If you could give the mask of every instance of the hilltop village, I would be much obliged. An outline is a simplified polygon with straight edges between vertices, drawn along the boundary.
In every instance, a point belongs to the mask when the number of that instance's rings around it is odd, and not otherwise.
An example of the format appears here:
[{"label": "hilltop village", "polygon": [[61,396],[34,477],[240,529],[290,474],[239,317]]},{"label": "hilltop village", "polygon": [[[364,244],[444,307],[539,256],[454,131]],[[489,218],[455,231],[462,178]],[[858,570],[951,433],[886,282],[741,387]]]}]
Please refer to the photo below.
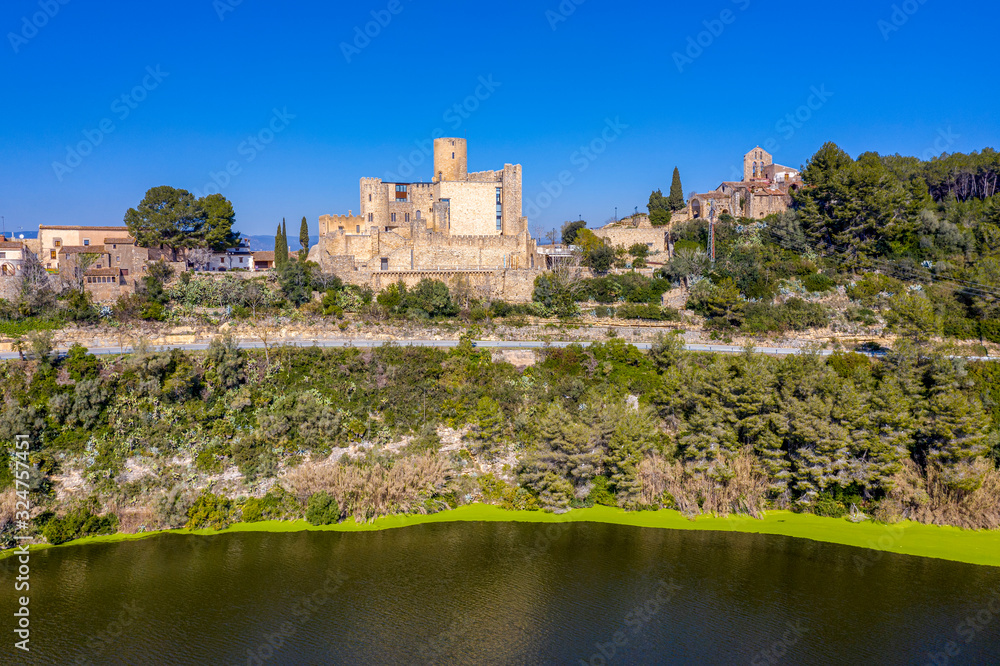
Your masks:
[{"label": "hilltop village", "polygon": [[[386,182],[378,178],[360,178],[359,212],[321,216],[318,221],[319,242],[308,250],[308,260],[349,284],[369,287],[377,292],[394,282],[413,287],[422,280],[433,279],[471,289],[489,299],[530,302],[537,276],[574,258],[566,246],[539,246],[528,230],[528,219],[522,215],[522,165],[509,163],[496,170],[470,172],[467,140],[459,138],[435,139],[433,173],[427,182]],[[141,247],[127,226],[40,225],[37,239],[4,238],[0,244],[0,272],[13,278],[29,255],[36,257],[48,273],[67,283],[80,283],[96,302],[111,302],[134,292],[151,263],[165,263],[173,274],[188,272],[234,272],[248,276],[275,268],[275,251],[251,251],[245,240],[229,248]],[[802,185],[799,171],[773,163],[772,155],[758,147],[744,155],[744,180],[723,182],[713,191],[693,195],[682,210],[673,212],[668,225],[654,225],[647,214],[637,214],[593,230],[595,235],[613,248],[624,249],[640,244],[663,261],[671,259],[670,225],[699,219],[714,220],[725,216],[759,219],[786,211],[791,203],[790,193]],[[0,296],[12,288],[11,280],[0,280]]]}]

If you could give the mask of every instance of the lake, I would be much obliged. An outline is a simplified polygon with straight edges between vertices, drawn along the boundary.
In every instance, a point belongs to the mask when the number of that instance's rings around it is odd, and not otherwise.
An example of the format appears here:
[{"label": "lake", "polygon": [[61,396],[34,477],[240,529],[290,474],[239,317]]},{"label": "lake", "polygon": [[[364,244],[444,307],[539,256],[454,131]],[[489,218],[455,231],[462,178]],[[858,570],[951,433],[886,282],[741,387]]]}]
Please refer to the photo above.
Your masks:
[{"label": "lake", "polygon": [[[5,613],[4,663],[63,664],[668,664],[679,663],[744,664],[1000,664],[1000,569],[876,552],[786,537],[647,529],[604,524],[442,523],[375,532],[236,533],[210,537],[165,535],[138,541],[52,549],[31,554],[31,652],[27,659],[13,649],[11,610]],[[2,592],[7,610],[15,606],[11,573],[5,570]]]}]

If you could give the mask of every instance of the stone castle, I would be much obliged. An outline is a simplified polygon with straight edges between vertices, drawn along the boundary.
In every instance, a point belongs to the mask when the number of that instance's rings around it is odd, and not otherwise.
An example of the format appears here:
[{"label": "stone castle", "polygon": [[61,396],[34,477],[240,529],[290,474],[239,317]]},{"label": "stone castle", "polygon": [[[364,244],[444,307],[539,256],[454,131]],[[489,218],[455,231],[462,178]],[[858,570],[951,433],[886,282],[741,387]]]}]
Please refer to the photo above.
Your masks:
[{"label": "stone castle", "polygon": [[800,172],[796,169],[774,163],[772,155],[758,146],[744,156],[744,171],[742,181],[725,181],[712,192],[696,194],[691,197],[686,209],[675,216],[674,221],[682,221],[694,219],[718,219],[723,213],[736,217],[759,219],[788,210],[791,203],[790,191],[795,190],[803,184]]},{"label": "stone castle", "polygon": [[439,138],[434,141],[434,175],[430,182],[389,183],[377,178],[361,178],[359,214],[325,215],[319,218],[319,243],[310,250],[309,259],[347,282],[368,285],[377,290],[399,280],[411,285],[426,277],[453,283],[460,282],[489,292],[488,296],[519,300],[530,299],[530,290],[522,293],[547,264],[527,230],[527,219],[522,214],[522,166],[507,164],[500,170],[468,172],[467,141],[459,138]]}]

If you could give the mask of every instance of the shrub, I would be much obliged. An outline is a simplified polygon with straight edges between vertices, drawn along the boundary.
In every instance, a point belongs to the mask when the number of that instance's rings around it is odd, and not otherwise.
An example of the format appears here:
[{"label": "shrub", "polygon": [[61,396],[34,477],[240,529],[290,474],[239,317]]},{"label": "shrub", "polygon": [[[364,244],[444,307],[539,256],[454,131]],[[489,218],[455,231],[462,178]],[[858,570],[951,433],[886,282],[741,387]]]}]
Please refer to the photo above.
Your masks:
[{"label": "shrub", "polygon": [[335,499],[323,490],[310,496],[307,507],[306,516],[306,520],[312,525],[316,526],[336,524],[340,518],[340,509]]},{"label": "shrub", "polygon": [[607,477],[603,476],[599,476],[594,478],[594,484],[588,496],[588,500],[593,504],[597,504],[607,506],[617,506],[617,501],[615,496],[609,487],[609,481]]},{"label": "shrub", "polygon": [[112,534],[116,531],[118,523],[117,515],[111,514],[100,516],[94,514],[88,509],[78,509],[72,511],[62,518],[53,518],[47,522],[43,530],[43,535],[51,544],[56,545],[91,535]]},{"label": "shrub", "polygon": [[680,321],[680,314],[675,308],[663,308],[653,305],[645,305],[627,304],[617,308],[617,317],[621,319],[635,319],[657,321]]},{"label": "shrub", "polygon": [[797,298],[792,298],[782,304],[748,303],[744,309],[744,321],[741,329],[748,333],[783,332],[790,330],[799,331],[825,326],[829,320],[829,315],[825,307],[818,303],[807,302]]},{"label": "shrub", "polygon": [[219,530],[224,529],[232,523],[234,518],[234,509],[232,500],[206,491],[196,499],[194,503],[187,511],[188,520],[186,525],[187,529],[200,529],[209,528]]},{"label": "shrub", "polygon": [[803,283],[806,289],[810,292],[814,293],[827,291],[834,288],[836,284],[832,278],[824,274],[818,273],[813,273],[804,278]]},{"label": "shrub", "polygon": [[832,497],[826,496],[822,496],[816,500],[812,507],[813,513],[819,516],[838,518],[844,517],[848,512],[844,505]]},{"label": "shrub", "polygon": [[850,298],[870,307],[875,304],[879,295],[884,293],[889,294],[899,293],[904,287],[900,280],[881,274],[867,273],[853,285],[847,287],[847,294]]},{"label": "shrub", "polygon": [[262,498],[249,498],[242,506],[242,518],[244,522],[259,522],[267,520],[279,520],[294,516],[300,516],[301,507],[287,491],[280,487],[275,487]]}]

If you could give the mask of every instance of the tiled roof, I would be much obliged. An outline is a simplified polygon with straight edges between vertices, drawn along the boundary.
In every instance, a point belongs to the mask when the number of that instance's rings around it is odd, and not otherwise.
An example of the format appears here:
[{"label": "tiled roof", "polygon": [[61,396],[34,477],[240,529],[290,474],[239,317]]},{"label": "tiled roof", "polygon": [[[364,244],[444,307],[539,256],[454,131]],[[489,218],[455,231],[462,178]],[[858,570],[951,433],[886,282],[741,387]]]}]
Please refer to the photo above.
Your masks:
[{"label": "tiled roof", "polygon": [[24,243],[20,241],[0,241],[0,249],[23,249]]},{"label": "tiled roof", "polygon": [[103,245],[92,245],[88,246],[64,246],[60,248],[60,253],[65,255],[74,254],[90,253],[101,254],[105,252]]},{"label": "tiled roof", "polygon": [[127,231],[129,228],[122,226],[81,226],[59,225],[39,225],[39,229],[58,230],[101,231]]},{"label": "tiled roof", "polygon": [[94,268],[86,271],[85,276],[119,276],[121,273],[120,269],[110,268]]},{"label": "tiled roof", "polygon": [[252,254],[255,261],[274,261],[274,251],[253,251]]},{"label": "tiled roof", "polygon": [[136,242],[134,238],[126,237],[120,238],[105,238],[105,245],[110,244],[115,244],[130,245]]}]

